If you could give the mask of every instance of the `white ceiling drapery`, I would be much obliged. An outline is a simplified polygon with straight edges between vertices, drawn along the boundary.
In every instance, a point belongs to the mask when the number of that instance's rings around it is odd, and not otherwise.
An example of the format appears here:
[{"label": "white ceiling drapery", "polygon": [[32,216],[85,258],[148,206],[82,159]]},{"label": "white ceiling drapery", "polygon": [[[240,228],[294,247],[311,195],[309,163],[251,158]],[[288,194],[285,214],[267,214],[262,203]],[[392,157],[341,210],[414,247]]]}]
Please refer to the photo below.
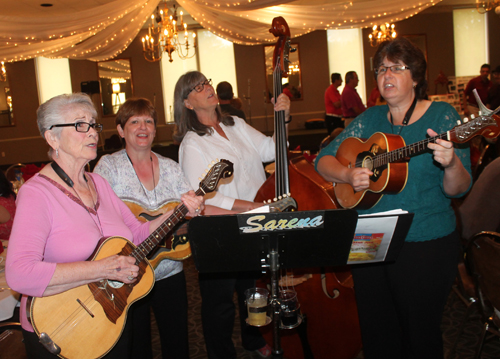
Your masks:
[{"label": "white ceiling drapery", "polygon": [[[178,0],[179,5],[187,11],[201,26],[219,36],[235,43],[250,45],[276,41],[274,36],[268,32],[273,18],[283,15],[289,26],[293,38],[316,30],[368,27],[387,22],[396,22],[410,17],[442,0],[350,0],[234,0],[230,2],[223,0]],[[117,56],[131,43],[155,9],[160,0],[115,0],[80,12],[69,11],[65,14],[52,15],[45,11],[36,16],[23,17],[19,16],[0,15],[0,61],[18,61],[41,56],[52,58],[86,59],[96,61],[108,60]]]}]

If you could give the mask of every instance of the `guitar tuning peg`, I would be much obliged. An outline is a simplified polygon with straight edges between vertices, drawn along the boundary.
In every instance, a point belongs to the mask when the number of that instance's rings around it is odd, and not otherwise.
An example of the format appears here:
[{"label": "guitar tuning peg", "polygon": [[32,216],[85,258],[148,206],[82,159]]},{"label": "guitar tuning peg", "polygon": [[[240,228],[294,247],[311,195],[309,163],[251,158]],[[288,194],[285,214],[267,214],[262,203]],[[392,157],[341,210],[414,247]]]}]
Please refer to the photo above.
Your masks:
[{"label": "guitar tuning peg", "polygon": [[283,198],[287,198],[289,196],[287,194],[283,194]]},{"label": "guitar tuning peg", "polygon": [[200,177],[197,179],[200,181],[202,181],[202,178]]},{"label": "guitar tuning peg", "polygon": [[277,200],[276,196],[273,200],[274,201],[276,202]]},{"label": "guitar tuning peg", "polygon": [[291,198],[291,193],[290,192],[287,194],[289,198],[290,196]]},{"label": "guitar tuning peg", "polygon": [[278,196],[278,199],[281,200],[282,198],[282,196]]},{"label": "guitar tuning peg", "polygon": [[473,114],[470,115],[471,120],[473,120],[475,117],[475,115]]},{"label": "guitar tuning peg", "polygon": [[[459,120],[455,121],[457,122],[457,125],[461,125],[461,121]],[[463,118],[465,119],[462,121],[466,122],[467,118]]]}]

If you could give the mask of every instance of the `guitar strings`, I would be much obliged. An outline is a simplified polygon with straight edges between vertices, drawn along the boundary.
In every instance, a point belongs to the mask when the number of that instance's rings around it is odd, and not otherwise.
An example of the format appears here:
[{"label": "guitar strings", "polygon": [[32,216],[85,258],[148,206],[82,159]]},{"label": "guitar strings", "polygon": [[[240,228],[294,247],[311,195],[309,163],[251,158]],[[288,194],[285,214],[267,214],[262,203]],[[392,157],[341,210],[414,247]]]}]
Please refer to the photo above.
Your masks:
[{"label": "guitar strings", "polygon": [[[386,164],[391,161],[392,157],[396,157],[397,153],[405,152],[405,157],[407,157],[417,152],[418,152],[418,148],[422,145],[426,145],[429,143],[434,142],[438,139],[444,139],[447,133],[441,134],[415,143],[401,148],[395,149],[391,151],[376,155],[371,158],[374,163],[373,167],[377,167],[381,165]],[[360,160],[355,162],[355,167],[362,167],[364,160]],[[412,153],[406,154],[408,148]],[[448,132],[453,133],[456,131],[453,129]],[[417,151],[414,149],[417,148]]]}]

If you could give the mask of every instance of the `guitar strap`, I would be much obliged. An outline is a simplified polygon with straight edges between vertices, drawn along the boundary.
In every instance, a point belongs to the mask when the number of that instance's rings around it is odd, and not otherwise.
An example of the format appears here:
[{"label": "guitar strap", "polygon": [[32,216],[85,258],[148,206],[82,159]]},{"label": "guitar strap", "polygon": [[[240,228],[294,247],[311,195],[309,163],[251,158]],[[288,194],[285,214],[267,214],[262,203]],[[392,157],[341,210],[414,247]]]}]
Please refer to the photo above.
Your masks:
[{"label": "guitar strap", "polygon": [[[414,110],[416,106],[417,100],[417,98],[416,95],[410,107],[407,111],[403,120],[402,126],[401,127],[398,133],[398,135],[400,134],[404,126],[407,126],[409,122]],[[390,114],[390,118],[392,126],[393,131],[392,131],[394,134],[394,123],[392,114],[389,110]]]},{"label": "guitar strap", "polygon": [[70,177],[66,174],[64,170],[54,161],[51,164],[52,169],[53,169],[58,176],[71,188],[73,188],[74,184]]}]

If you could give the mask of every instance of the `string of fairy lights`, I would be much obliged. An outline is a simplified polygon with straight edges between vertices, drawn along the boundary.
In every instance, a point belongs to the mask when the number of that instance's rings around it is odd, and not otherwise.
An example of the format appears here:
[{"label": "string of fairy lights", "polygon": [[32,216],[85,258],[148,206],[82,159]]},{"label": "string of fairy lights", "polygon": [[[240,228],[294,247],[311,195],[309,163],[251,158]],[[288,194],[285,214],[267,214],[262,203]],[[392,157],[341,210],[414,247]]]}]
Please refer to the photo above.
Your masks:
[{"label": "string of fairy lights", "polygon": [[[178,0],[177,3],[202,27],[220,37],[237,44],[250,45],[275,42],[274,35],[267,33],[272,20],[282,12],[290,28],[293,37],[301,36],[316,30],[371,28],[375,25],[397,22],[409,18],[443,0],[414,1],[410,4],[394,1],[398,6],[397,10],[381,12],[376,2],[363,2],[355,0],[321,6],[303,6],[304,2],[296,6],[293,2],[282,5],[260,8],[258,0],[226,1],[200,0]],[[63,29],[58,33],[48,32],[35,35],[29,34],[18,36],[11,34],[0,35],[0,60],[6,62],[25,60],[40,56],[52,58],[88,59],[96,61],[105,61],[115,58],[127,48],[136,38],[139,32],[155,10],[160,0],[127,2],[126,8],[117,10],[116,15],[105,18],[99,18],[98,22],[84,28],[76,20],[74,29]],[[251,34],[243,32],[247,28],[252,28]],[[362,16],[362,12],[369,13]]]}]

